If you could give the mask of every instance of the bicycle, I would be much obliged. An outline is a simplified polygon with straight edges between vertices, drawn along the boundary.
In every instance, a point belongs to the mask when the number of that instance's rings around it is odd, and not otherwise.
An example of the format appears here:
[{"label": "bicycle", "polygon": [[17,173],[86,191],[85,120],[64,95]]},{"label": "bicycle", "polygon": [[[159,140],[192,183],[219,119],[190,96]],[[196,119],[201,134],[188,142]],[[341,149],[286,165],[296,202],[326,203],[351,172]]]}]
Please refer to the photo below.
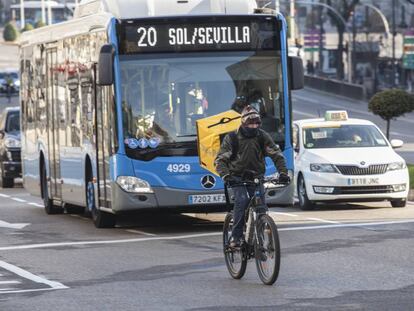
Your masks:
[{"label": "bicycle", "polygon": [[278,278],[280,266],[280,245],[278,232],[276,224],[268,214],[268,207],[262,202],[260,189],[262,188],[263,183],[273,183],[279,185],[287,185],[280,183],[276,178],[265,178],[259,179],[255,178],[254,182],[248,181],[243,181],[229,185],[225,184],[225,191],[226,203],[230,206],[229,192],[229,188],[241,186],[255,186],[254,194],[250,199],[248,207],[246,208],[245,215],[244,240],[239,247],[231,247],[230,242],[233,223],[233,213],[230,212],[226,215],[223,228],[223,248],[226,265],[231,276],[235,279],[240,279],[244,276],[249,259],[255,258],[257,271],[262,282],[266,285],[273,285]]}]

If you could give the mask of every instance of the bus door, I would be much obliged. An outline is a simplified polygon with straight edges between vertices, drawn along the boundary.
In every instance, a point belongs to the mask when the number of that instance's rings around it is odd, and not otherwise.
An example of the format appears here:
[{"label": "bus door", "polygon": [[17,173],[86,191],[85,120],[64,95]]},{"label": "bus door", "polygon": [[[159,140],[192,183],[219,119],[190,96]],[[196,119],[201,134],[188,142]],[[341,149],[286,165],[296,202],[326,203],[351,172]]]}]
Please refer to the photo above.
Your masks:
[{"label": "bus door", "polygon": [[61,200],[62,191],[60,165],[59,135],[59,121],[60,119],[56,94],[57,88],[57,77],[55,77],[57,61],[57,48],[47,49],[47,64],[46,68],[48,68],[47,73],[47,116],[48,150],[49,163],[50,181],[50,187],[51,198],[54,199]]},{"label": "bus door", "polygon": [[109,147],[105,142],[105,126],[107,126],[105,123],[106,109],[106,105],[105,105],[107,98],[105,90],[105,87],[97,86],[96,81],[97,72],[96,71],[96,63],[94,69],[94,82],[93,84],[95,88],[94,93],[95,116],[94,129],[97,163],[98,169],[97,167],[98,195],[98,203],[100,207],[107,207],[107,180],[108,176],[106,176],[107,172],[107,163],[104,155],[108,152],[104,149]]}]

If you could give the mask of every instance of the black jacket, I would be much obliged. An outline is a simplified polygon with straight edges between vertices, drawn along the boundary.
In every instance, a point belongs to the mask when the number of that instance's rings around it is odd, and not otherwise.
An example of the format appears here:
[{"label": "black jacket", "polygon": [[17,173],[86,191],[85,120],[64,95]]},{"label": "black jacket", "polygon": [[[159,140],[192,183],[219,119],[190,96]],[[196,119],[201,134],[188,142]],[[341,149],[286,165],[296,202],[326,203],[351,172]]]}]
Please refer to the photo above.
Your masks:
[{"label": "black jacket", "polygon": [[[262,132],[255,137],[250,138],[243,135],[240,130],[237,131],[238,147],[234,160],[231,161],[233,145],[231,141],[231,137],[228,133],[222,142],[220,150],[215,160],[216,169],[220,176],[223,177],[229,174],[236,176],[242,177],[245,170],[253,171],[259,176],[264,176],[265,172],[265,157],[267,156],[271,158],[275,165],[279,173],[287,173],[286,162],[284,157],[279,147],[274,142],[270,135],[262,129],[258,130]],[[262,135],[264,142],[264,149],[261,145],[259,135]]]}]

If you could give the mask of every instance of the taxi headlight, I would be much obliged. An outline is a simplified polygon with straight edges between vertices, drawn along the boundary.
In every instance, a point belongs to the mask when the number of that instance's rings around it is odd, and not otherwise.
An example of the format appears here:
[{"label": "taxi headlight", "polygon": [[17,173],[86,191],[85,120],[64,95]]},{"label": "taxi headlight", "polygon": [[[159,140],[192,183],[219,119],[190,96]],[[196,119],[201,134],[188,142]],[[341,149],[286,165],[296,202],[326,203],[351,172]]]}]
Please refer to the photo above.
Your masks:
[{"label": "taxi headlight", "polygon": [[18,140],[14,138],[7,138],[5,141],[5,146],[8,148],[19,148],[21,147],[21,143],[20,140]]},{"label": "taxi headlight", "polygon": [[405,162],[396,162],[388,164],[387,169],[387,171],[392,171],[396,170],[405,169],[406,167],[406,166]]},{"label": "taxi headlight", "polygon": [[310,164],[310,170],[314,172],[334,173],[338,173],[338,171],[334,165],[330,164]]},{"label": "taxi headlight", "polygon": [[119,176],[116,181],[117,181],[118,185],[124,190],[128,192],[139,193],[153,193],[153,191],[151,187],[147,181],[131,176]]}]

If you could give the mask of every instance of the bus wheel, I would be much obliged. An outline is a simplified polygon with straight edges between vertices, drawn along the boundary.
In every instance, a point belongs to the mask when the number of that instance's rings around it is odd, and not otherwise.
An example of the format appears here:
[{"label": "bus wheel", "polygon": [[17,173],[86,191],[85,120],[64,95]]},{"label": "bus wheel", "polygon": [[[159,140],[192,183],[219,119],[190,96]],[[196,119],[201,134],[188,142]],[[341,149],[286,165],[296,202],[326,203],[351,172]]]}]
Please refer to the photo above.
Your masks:
[{"label": "bus wheel", "polygon": [[46,174],[46,169],[44,163],[42,166],[41,172],[42,170],[41,177],[41,188],[42,196],[44,204],[45,211],[48,215],[55,214],[59,214],[63,213],[63,209],[53,205],[53,200],[49,198],[48,189],[47,179]]},{"label": "bus wheel", "polygon": [[100,210],[96,208],[95,200],[95,196],[94,185],[92,180],[87,181],[86,192],[86,196],[87,208],[91,213],[92,219],[94,223],[94,225],[98,228],[110,228],[114,227],[116,223],[116,219],[115,215],[101,211]]}]

